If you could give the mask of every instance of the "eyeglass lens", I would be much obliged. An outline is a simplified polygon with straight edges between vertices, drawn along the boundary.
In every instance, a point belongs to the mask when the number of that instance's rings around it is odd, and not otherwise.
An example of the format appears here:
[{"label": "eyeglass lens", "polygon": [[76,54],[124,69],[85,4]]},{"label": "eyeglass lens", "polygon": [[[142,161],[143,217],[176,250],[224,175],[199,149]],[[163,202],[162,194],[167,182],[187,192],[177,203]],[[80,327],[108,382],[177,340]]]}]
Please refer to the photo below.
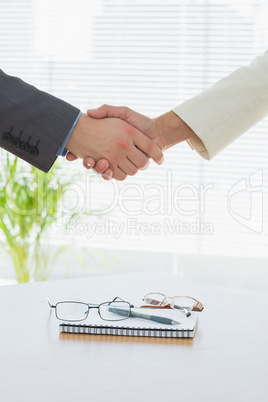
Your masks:
[{"label": "eyeglass lens", "polygon": [[128,302],[120,301],[114,301],[112,302],[107,302],[103,303],[98,306],[91,306],[85,303],[81,302],[58,302],[56,306],[56,315],[58,319],[66,321],[81,321],[86,319],[88,315],[90,308],[98,309],[100,317],[104,320],[113,321],[124,320],[130,316],[130,305]]},{"label": "eyeglass lens", "polygon": [[120,301],[112,301],[114,302],[110,302],[102,303],[99,307],[99,313],[101,317],[103,320],[114,321],[123,320],[129,317],[130,315],[130,305],[128,302]]},{"label": "eyeglass lens", "polygon": [[56,306],[56,314],[57,318],[61,320],[72,321],[80,321],[86,319],[88,315],[89,309],[88,305],[86,303],[78,302],[58,302]]}]

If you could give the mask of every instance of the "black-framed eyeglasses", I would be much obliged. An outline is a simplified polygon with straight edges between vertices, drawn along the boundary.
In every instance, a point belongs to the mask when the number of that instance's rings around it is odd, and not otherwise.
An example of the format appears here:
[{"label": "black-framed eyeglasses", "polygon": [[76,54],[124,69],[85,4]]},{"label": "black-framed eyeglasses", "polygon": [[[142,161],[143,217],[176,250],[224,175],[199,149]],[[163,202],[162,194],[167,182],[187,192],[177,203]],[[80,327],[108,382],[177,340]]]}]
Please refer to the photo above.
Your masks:
[{"label": "black-framed eyeglasses", "polygon": [[134,306],[128,302],[123,300],[119,297],[115,297],[112,301],[104,302],[100,304],[96,304],[88,303],[77,301],[60,301],[53,305],[47,297],[47,300],[50,308],[55,310],[55,315],[59,320],[72,322],[85,320],[88,317],[90,309],[97,309],[99,315],[101,319],[108,321],[115,321],[124,320],[128,318],[131,314],[131,310]]}]

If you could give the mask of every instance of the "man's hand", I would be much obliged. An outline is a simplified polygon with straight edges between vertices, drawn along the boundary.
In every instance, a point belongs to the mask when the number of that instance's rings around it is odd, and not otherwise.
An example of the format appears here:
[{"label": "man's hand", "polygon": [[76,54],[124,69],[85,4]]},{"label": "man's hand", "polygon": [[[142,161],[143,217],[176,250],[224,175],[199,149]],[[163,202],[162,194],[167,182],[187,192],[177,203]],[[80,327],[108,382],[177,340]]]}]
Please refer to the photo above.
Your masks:
[{"label": "man's hand", "polygon": [[[66,145],[70,153],[67,159],[72,161],[76,157],[84,159],[84,165],[93,164],[95,160],[99,161],[104,158],[109,162],[109,166],[113,173],[113,177],[118,180],[124,180],[129,175],[133,175],[146,166],[150,157],[157,163],[161,164],[163,160],[163,154],[159,147],[151,140],[145,136],[137,129],[126,122],[118,118],[104,119],[98,119],[90,117],[82,113]],[[89,154],[92,159],[85,159]]]},{"label": "man's hand", "polygon": [[144,134],[149,138],[153,140],[159,146],[161,150],[165,150],[167,147],[165,137],[161,131],[162,127],[158,124],[157,119],[153,119],[146,117],[146,116],[136,112],[129,108],[125,107],[117,106],[103,105],[96,109],[87,110],[87,114],[90,116],[98,119],[108,117],[116,117],[121,119],[127,122],[131,125],[136,128]]},{"label": "man's hand", "polygon": [[171,111],[164,114],[154,119],[152,119],[146,116],[136,112],[129,108],[117,106],[103,105],[101,107],[87,111],[88,115],[95,118],[116,117],[125,121],[140,131],[155,142],[163,151],[183,141],[187,140],[196,136],[192,129],[177,115]]},{"label": "man's hand", "polygon": [[[178,116],[172,111],[166,113],[154,119],[149,118],[126,107],[123,107],[104,105],[97,109],[89,110],[87,112],[89,116],[99,119],[108,117],[112,118],[117,117],[127,122],[140,131],[157,144],[162,151],[163,151],[181,142],[192,138],[196,136],[192,129]],[[102,169],[105,161],[100,161],[100,165],[98,161],[94,167],[94,169],[99,173],[107,173]],[[91,159],[86,158],[83,163]],[[108,170],[108,177],[110,173]]]}]

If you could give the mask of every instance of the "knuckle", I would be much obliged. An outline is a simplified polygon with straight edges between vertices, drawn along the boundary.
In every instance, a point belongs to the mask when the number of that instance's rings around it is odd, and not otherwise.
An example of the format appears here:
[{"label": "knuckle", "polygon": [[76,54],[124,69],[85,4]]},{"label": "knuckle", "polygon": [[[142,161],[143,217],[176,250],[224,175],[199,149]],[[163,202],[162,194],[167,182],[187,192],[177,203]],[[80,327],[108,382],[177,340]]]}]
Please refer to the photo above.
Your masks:
[{"label": "knuckle", "polygon": [[110,160],[113,164],[117,165],[121,160],[121,158],[120,154],[119,154],[116,152],[114,152],[111,156]]},{"label": "knuckle", "polygon": [[149,159],[147,159],[149,158],[145,159],[139,162],[138,168],[141,169],[145,168],[147,166]]},{"label": "knuckle", "polygon": [[151,155],[154,150],[155,146],[156,145],[152,142],[154,141],[149,140],[151,141],[148,141],[146,145],[144,151],[145,149],[145,152],[149,155]]},{"label": "knuckle", "polygon": [[127,115],[129,112],[129,108],[125,106],[123,108],[123,113]]},{"label": "knuckle", "polygon": [[103,114],[108,115],[110,110],[110,106],[108,104],[104,104],[99,108],[100,112],[105,113]]},{"label": "knuckle", "polygon": [[128,175],[133,176],[138,173],[139,169],[135,167],[133,167],[128,173]]},{"label": "knuckle", "polygon": [[129,142],[128,142],[124,139],[118,139],[116,143],[116,144],[119,149],[124,151],[127,152],[131,151],[131,146]]},{"label": "knuckle", "polygon": [[130,109],[128,107],[124,106],[123,106],[119,109],[121,109],[120,112],[121,117],[122,119],[127,120],[127,119],[129,115]]},{"label": "knuckle", "polygon": [[128,124],[125,124],[124,126],[124,130],[126,134],[128,137],[132,137],[132,139],[135,135],[136,131],[134,127]]}]

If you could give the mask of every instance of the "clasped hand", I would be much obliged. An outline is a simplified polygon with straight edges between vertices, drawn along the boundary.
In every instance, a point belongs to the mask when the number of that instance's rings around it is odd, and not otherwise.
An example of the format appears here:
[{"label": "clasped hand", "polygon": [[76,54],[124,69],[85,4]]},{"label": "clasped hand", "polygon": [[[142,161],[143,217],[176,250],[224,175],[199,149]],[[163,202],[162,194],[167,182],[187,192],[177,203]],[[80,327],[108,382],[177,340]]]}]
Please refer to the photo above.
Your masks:
[{"label": "clasped hand", "polygon": [[81,115],[66,146],[69,151],[66,157],[69,162],[82,157],[84,166],[88,169],[93,168],[107,180],[114,178],[121,181],[125,179],[129,175],[134,175],[140,170],[145,168],[148,164],[151,157],[157,164],[161,164],[164,160],[163,151],[168,148],[180,142],[193,137],[195,134],[175,113],[169,112],[155,119],[151,119],[126,107],[120,107],[104,105],[97,109],[88,110],[86,114]]}]

